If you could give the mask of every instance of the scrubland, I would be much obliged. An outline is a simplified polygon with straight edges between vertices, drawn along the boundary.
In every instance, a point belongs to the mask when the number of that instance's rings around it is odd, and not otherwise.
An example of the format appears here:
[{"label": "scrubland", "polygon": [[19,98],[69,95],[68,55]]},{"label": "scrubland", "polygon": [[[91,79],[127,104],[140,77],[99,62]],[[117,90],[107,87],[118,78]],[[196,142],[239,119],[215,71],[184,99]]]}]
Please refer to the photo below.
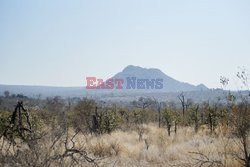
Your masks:
[{"label": "scrubland", "polygon": [[[72,129],[68,131],[68,144],[69,149],[74,144],[75,148],[86,151],[88,157],[95,159],[95,163],[87,162],[85,158],[74,164],[70,158],[66,158],[61,161],[57,161],[51,162],[50,166],[119,166],[123,167],[132,166],[149,166],[181,166],[185,167],[198,166],[219,166],[234,167],[243,166],[233,155],[238,152],[240,148],[238,145],[239,141],[235,138],[228,138],[224,130],[220,128],[216,129],[216,133],[211,135],[209,131],[206,127],[201,127],[197,133],[190,127],[180,127],[175,135],[173,132],[169,137],[165,128],[160,128],[155,124],[152,123],[148,124],[143,124],[142,127],[144,130],[141,140],[137,130],[115,130],[109,134],[95,135],[87,134],[85,135],[80,133],[73,137],[75,134]],[[40,147],[31,152],[25,144],[20,141],[16,146],[10,146],[8,142],[5,142],[2,152],[9,152],[10,156],[17,156],[18,161],[14,163],[18,166],[35,164],[43,166],[49,165],[42,161],[45,161],[55,158],[54,155],[63,155],[65,152],[65,140],[62,135],[56,142],[55,137],[50,139],[45,137],[35,142]],[[18,149],[21,150],[18,155],[14,152]],[[7,162],[9,158],[3,156]]]},{"label": "scrubland", "polygon": [[39,99],[22,99],[27,102],[19,101],[16,105],[16,99],[7,97],[3,98],[0,107],[0,166],[13,167],[69,167],[74,166],[78,167],[92,166],[111,167],[115,166],[122,167],[169,167],[245,167],[250,167],[249,133],[250,131],[250,108],[249,101],[244,99],[240,102],[235,102],[231,96],[227,104],[218,102],[214,103],[207,102],[200,104],[185,100],[182,100],[183,108],[167,103],[157,102],[147,98],[141,98],[137,101],[133,102],[131,106],[119,106],[115,104],[107,104],[91,99],[79,99],[75,101],[67,100],[56,97],[52,99],[41,100]]}]

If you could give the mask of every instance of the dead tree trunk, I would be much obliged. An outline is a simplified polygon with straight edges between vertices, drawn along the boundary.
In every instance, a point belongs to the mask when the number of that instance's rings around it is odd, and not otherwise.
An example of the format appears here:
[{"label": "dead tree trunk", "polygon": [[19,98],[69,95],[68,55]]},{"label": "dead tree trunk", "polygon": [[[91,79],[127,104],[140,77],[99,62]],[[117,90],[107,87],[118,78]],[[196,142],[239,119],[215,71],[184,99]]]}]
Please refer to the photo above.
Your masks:
[{"label": "dead tree trunk", "polygon": [[183,93],[182,92],[179,96],[178,94],[178,97],[181,103],[182,109],[182,114],[184,118],[185,112],[185,108],[186,106],[185,101],[185,97]]},{"label": "dead tree trunk", "polygon": [[[14,138],[15,132],[17,132],[17,134],[21,139],[25,141],[29,139],[27,138],[32,132],[32,129],[28,112],[27,111],[23,106],[23,105],[22,101],[19,101],[16,106],[11,116],[11,118],[10,122],[8,126],[4,132],[1,136],[2,138],[2,136],[14,143],[15,143]],[[25,116],[28,127],[26,127],[24,126],[23,115]],[[17,125],[17,121],[18,119],[18,123]],[[28,133],[28,136],[27,135]]]},{"label": "dead tree trunk", "polygon": [[159,103],[158,110],[158,125],[160,129],[161,126],[161,103]]}]

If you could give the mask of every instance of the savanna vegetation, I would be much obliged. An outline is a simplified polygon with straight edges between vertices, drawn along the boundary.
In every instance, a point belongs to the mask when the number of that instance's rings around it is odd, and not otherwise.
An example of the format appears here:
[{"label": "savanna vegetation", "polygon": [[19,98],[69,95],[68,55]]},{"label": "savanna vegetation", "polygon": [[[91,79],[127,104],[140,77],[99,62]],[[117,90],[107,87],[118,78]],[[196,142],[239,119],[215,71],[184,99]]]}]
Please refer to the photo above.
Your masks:
[{"label": "savanna vegetation", "polygon": [[[196,166],[219,166],[234,167],[241,166],[250,167],[250,145],[249,141],[250,121],[250,104],[249,102],[250,94],[235,96],[228,92],[225,93],[225,99],[218,99],[214,102],[206,101],[202,103],[196,103],[189,99],[185,99],[185,93],[180,93],[179,98],[179,102],[167,102],[145,97],[141,97],[137,100],[126,106],[105,102],[98,100],[83,98],[72,98],[64,99],[57,97],[43,99],[26,97],[22,95],[15,95],[7,91],[0,98],[0,166],[12,167],[27,166],[37,167],[62,166],[183,166],[187,167]],[[239,73],[238,77],[245,83],[244,73]],[[228,80],[221,77],[221,84],[226,85]]]}]

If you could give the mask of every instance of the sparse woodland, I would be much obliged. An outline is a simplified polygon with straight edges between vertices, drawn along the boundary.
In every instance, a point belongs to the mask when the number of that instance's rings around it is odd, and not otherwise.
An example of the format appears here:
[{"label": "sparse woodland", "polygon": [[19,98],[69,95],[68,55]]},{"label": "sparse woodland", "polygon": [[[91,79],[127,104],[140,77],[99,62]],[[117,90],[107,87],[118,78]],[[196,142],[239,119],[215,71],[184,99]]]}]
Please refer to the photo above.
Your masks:
[{"label": "sparse woodland", "polygon": [[[179,102],[160,102],[156,100],[145,97],[139,98],[126,107],[115,104],[89,99],[70,98],[64,99],[57,97],[44,99],[36,98],[29,98],[22,95],[14,95],[7,91],[0,98],[0,166],[12,167],[19,166],[26,167],[30,166],[37,167],[72,166],[166,166],[200,167],[207,166],[236,167],[241,166],[250,167],[250,145],[249,141],[250,121],[250,105],[249,101],[250,95],[236,97],[228,92],[225,95],[225,99],[220,99],[212,103],[208,101],[198,104],[189,99],[185,99],[185,93],[180,93],[179,98]],[[239,73],[239,78],[244,81],[244,73]],[[223,77],[221,81],[224,86],[228,81]]]}]

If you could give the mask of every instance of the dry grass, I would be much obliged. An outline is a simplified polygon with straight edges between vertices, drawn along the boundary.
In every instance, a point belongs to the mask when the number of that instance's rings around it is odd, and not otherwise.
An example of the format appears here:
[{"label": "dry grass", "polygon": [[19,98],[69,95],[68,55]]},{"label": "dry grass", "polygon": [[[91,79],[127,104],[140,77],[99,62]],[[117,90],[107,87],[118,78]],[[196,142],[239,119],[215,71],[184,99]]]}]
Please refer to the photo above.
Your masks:
[{"label": "dry grass", "polygon": [[[74,140],[77,147],[82,148],[88,152],[91,157],[97,157],[99,166],[122,166],[120,167],[135,166],[151,167],[158,166],[179,166],[188,167],[199,166],[203,163],[202,167],[209,166],[209,165],[216,166],[237,167],[241,166],[237,160],[233,158],[231,153],[239,151],[237,145],[234,140],[225,136],[228,133],[222,133],[226,130],[217,129],[217,135],[210,135],[208,129],[205,127],[201,127],[198,133],[194,133],[194,129],[190,127],[185,127],[179,128],[177,134],[172,133],[169,137],[165,128],[159,128],[154,124],[149,124],[147,125],[143,125],[145,132],[140,141],[139,138],[138,131],[134,130],[130,130],[124,131],[118,130],[111,133],[98,136],[92,135],[85,135],[79,134]],[[55,154],[55,152],[62,152],[63,148],[63,143],[56,145],[54,150],[50,152],[48,146],[51,146],[51,140],[40,141],[41,153]],[[79,166],[91,166],[87,163],[83,164],[79,164]],[[67,159],[63,165],[67,166]],[[72,135],[73,131],[71,131]]]},{"label": "dry grass", "polygon": [[230,152],[237,151],[238,148],[233,140],[227,138],[223,135],[210,135],[207,129],[204,126],[199,132],[195,134],[193,128],[180,128],[176,134],[172,133],[169,137],[165,128],[159,128],[153,124],[143,125],[146,130],[141,141],[139,141],[138,134],[136,131],[115,131],[111,133],[96,137],[89,137],[87,147],[88,151],[99,157],[106,157],[101,162],[101,166],[174,166],[200,166],[203,161],[205,162],[203,166],[210,166],[213,162],[213,166],[220,166],[235,167],[240,166],[239,162],[231,156]]}]

